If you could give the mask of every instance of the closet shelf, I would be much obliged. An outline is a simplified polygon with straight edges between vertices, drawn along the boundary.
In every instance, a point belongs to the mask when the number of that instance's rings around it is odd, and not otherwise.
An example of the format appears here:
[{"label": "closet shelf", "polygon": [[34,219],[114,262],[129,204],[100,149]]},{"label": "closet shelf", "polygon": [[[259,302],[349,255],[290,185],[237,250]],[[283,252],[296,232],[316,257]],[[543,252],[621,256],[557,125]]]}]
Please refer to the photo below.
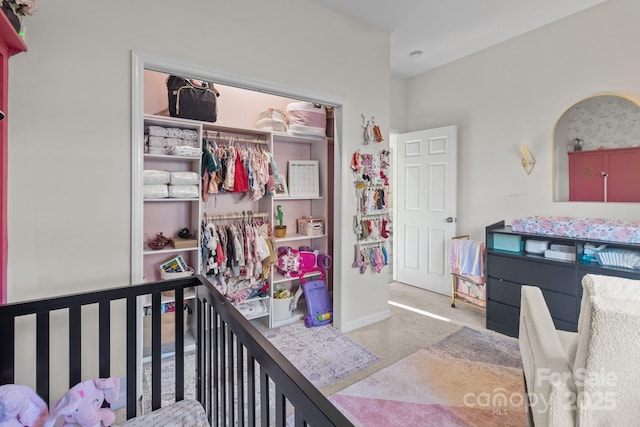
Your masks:
[{"label": "closet shelf", "polygon": [[178,161],[190,161],[188,160],[195,161],[201,161],[201,156],[195,157],[180,156],[174,155],[152,154],[144,154],[144,158],[146,159],[169,160],[169,161],[173,160]]},{"label": "closet shelf", "polygon": [[310,144],[314,144],[320,141],[326,141],[327,139],[326,137],[312,136],[294,135],[286,133],[277,132],[273,132],[273,137],[280,142],[293,143]]},{"label": "closet shelf", "polygon": [[306,313],[306,312],[303,313],[300,309],[296,309],[292,314],[290,318],[282,320],[272,320],[272,328],[276,328],[278,327],[287,325],[301,320],[305,317]]},{"label": "closet shelf", "polygon": [[[281,273],[277,271],[274,271],[273,278],[273,284],[282,283],[298,280],[299,278],[298,276],[288,277],[286,277]],[[310,272],[305,274],[305,278],[322,275],[320,274],[322,273],[315,271],[314,272]]]},{"label": "closet shelf", "polygon": [[[196,350],[196,342],[195,337],[193,331],[187,329],[184,333],[184,349],[185,353],[188,352]],[[175,355],[175,350],[170,350],[172,351],[167,351],[162,353],[162,358],[170,357]],[[146,363],[151,362],[152,359],[151,356],[143,356],[142,363]]]},{"label": "closet shelf", "polygon": [[291,197],[274,197],[273,200],[275,201],[300,200],[321,200],[325,198],[322,196],[316,196],[312,197],[308,196],[295,196]]},{"label": "closet shelf", "polygon": [[257,301],[268,300],[269,298],[268,294],[267,296],[261,297],[253,297],[248,299],[241,302],[235,302],[234,305],[237,306],[244,304],[251,303]]},{"label": "closet shelf", "polygon": [[267,317],[271,314],[269,312],[266,312],[262,313],[250,316],[245,316],[247,320],[252,320],[265,317]]},{"label": "closet shelf", "polygon": [[326,234],[310,236],[308,235],[302,235],[295,233],[291,233],[282,238],[275,238],[276,243],[277,242],[296,241],[303,240],[318,239],[327,237],[327,235]]},{"label": "closet shelf", "polygon": [[196,202],[200,200],[199,198],[159,198],[157,199],[144,199],[145,202],[179,202],[192,201],[196,201]]},{"label": "closet shelf", "polygon": [[199,247],[197,245],[196,247],[184,248],[173,248],[154,250],[145,248],[144,252],[143,250],[143,255],[166,254],[195,251],[199,251]]},{"label": "closet shelf", "polygon": [[[183,300],[185,301],[193,299],[196,297],[195,290],[191,289],[186,289],[183,295]],[[161,304],[167,304],[165,303],[175,302],[175,297],[171,296],[161,295]],[[142,302],[143,307],[151,307],[150,295],[146,295]],[[186,312],[185,315],[186,317]]]}]

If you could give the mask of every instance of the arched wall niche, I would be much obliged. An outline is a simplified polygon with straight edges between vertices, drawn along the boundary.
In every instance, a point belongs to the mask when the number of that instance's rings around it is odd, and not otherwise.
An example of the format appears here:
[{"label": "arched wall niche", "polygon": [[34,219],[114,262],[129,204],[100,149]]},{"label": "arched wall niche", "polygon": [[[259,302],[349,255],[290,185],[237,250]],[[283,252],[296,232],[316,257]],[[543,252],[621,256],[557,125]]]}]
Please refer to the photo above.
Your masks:
[{"label": "arched wall niche", "polygon": [[[608,93],[595,95],[581,100],[569,107],[560,117],[556,123],[554,130],[554,202],[578,201],[603,202],[640,202],[640,104],[636,98],[628,95]],[[633,181],[638,190],[632,188]]]}]

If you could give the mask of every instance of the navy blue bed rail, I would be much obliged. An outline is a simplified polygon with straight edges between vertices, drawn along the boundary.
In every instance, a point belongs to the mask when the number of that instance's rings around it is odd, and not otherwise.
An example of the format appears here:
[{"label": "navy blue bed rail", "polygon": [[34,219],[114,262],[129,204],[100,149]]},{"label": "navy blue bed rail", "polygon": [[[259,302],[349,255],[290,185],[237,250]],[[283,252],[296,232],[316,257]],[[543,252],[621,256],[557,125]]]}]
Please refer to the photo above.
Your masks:
[{"label": "navy blue bed rail", "polygon": [[[111,377],[111,329],[114,316],[126,316],[126,378],[141,378],[139,353],[141,308],[140,298],[144,297],[151,313],[151,410],[161,408],[162,308],[167,299],[162,293],[173,292],[175,302],[189,302],[194,316],[196,399],[204,406],[212,426],[285,426],[288,418],[296,426],[352,426],[348,419],[318,390],[230,303],[202,275],[188,278],[148,283],[4,305],[0,306],[0,384],[20,383],[21,378],[16,378],[16,345],[25,333],[16,327],[16,320],[24,316],[33,317],[36,354],[34,358],[35,390],[47,403],[52,404],[51,387],[52,368],[50,359],[51,345],[51,313],[64,312],[68,318],[68,381],[62,386],[66,389],[88,378],[82,378],[83,348],[82,335],[83,307],[96,305],[98,313],[96,332],[98,344],[97,359],[99,377]],[[185,399],[185,344],[184,311],[176,308],[173,319],[175,334],[175,401]],[[137,416],[139,393],[136,381],[126,381],[126,419]],[[125,307],[114,309],[112,303],[120,301]]]}]

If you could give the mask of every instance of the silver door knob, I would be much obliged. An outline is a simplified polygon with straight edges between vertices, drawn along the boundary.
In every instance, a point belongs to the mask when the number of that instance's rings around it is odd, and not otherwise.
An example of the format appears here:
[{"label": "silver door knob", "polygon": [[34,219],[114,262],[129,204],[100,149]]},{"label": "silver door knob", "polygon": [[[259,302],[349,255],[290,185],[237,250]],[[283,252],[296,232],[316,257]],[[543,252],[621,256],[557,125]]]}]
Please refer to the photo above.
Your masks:
[{"label": "silver door knob", "polygon": [[446,220],[446,222],[450,223],[457,222],[457,219],[455,219],[451,217],[447,217]]}]

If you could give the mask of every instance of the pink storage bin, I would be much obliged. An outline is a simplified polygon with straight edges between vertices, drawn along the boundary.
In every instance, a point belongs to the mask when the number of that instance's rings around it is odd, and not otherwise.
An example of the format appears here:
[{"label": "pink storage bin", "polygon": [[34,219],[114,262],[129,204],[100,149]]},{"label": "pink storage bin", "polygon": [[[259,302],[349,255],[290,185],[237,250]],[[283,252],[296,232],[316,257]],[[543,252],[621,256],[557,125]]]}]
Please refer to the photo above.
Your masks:
[{"label": "pink storage bin", "polygon": [[289,103],[286,108],[286,113],[288,124],[288,132],[294,134],[313,136],[326,136],[326,110],[324,106],[308,102],[301,101]]}]

